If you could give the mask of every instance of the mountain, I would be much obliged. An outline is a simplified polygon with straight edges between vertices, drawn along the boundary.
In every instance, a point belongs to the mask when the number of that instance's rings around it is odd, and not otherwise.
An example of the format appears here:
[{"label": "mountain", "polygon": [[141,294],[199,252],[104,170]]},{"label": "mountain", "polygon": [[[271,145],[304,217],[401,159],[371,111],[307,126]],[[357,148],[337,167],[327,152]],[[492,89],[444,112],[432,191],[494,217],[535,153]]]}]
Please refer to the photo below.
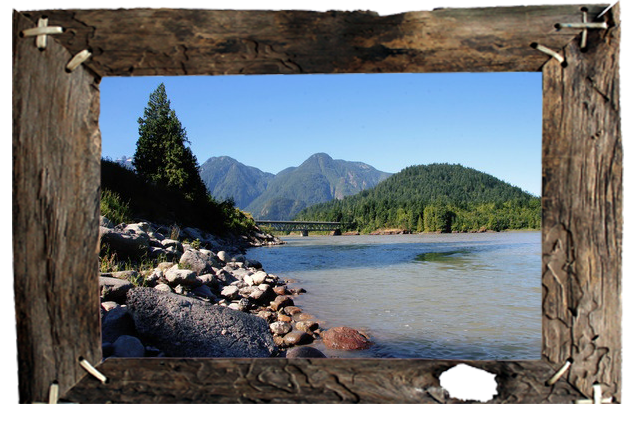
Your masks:
[{"label": "mountain", "polygon": [[541,199],[490,175],[458,164],[429,164],[409,167],[392,176],[373,188],[345,198],[311,206],[300,212],[296,218],[300,220],[340,221],[350,223],[351,230],[368,231],[383,228],[392,228],[413,231],[452,232],[537,228],[541,227]]},{"label": "mountain", "polygon": [[355,194],[365,189],[374,187],[392,174],[377,170],[366,163],[335,160],[325,153],[318,153],[313,155],[297,167],[290,167],[278,173],[268,184],[265,191],[260,195],[244,209],[249,212],[257,219],[289,220],[301,210],[311,205],[328,201],[332,199],[342,199],[347,196]]},{"label": "mountain", "polygon": [[254,167],[245,165],[228,156],[210,158],[200,166],[200,176],[215,199],[224,200],[230,197],[234,199],[236,206],[240,209],[244,209],[255,199],[266,190],[268,184],[275,176],[270,173],[264,172]]}]

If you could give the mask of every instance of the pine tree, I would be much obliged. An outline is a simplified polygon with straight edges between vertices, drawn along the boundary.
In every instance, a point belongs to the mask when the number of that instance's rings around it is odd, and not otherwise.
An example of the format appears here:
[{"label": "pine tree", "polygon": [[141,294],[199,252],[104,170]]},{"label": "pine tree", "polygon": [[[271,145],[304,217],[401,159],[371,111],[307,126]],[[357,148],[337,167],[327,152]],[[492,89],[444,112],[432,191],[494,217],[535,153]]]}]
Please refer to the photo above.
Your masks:
[{"label": "pine tree", "polygon": [[150,95],[147,107],[145,108],[143,117],[138,119],[139,127],[139,137],[133,163],[137,173],[153,183],[180,191],[191,201],[201,201],[208,197],[208,192],[200,177],[198,162],[188,145],[190,145],[186,132],[171,106],[163,82]]}]

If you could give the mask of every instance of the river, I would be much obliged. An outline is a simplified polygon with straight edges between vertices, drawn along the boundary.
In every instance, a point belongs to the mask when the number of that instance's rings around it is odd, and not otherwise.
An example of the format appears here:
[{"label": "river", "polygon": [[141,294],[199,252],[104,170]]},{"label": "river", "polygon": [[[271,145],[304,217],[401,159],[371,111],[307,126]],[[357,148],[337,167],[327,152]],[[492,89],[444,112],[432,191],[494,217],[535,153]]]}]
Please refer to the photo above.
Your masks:
[{"label": "river", "polygon": [[503,232],[499,233],[391,235],[282,237],[286,245],[250,249],[246,256],[260,261],[267,272],[298,281],[290,286],[304,288],[307,292],[296,297],[295,304],[318,319],[324,329],[339,326],[347,326],[364,331],[375,344],[369,349],[358,351],[330,351],[317,341],[314,346],[330,357],[464,359],[482,360],[539,359],[541,348],[541,240],[539,232]]}]

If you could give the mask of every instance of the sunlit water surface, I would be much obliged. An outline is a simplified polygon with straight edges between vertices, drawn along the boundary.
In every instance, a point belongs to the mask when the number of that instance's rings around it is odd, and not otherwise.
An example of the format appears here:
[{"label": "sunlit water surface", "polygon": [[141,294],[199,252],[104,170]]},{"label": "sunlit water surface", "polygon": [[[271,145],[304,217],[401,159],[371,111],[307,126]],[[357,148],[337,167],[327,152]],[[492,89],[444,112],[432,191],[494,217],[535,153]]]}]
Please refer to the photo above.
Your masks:
[{"label": "sunlit water surface", "polygon": [[506,232],[502,233],[404,235],[374,236],[339,236],[284,237],[286,245],[250,249],[246,256],[259,260],[267,272],[297,280],[291,286],[304,288],[308,292],[296,297],[295,304],[321,321],[322,328],[345,326],[363,330],[375,343],[370,349],[350,352],[329,350],[319,343],[313,345],[332,357],[433,358],[442,359],[540,359],[541,340],[541,245],[539,232]]}]

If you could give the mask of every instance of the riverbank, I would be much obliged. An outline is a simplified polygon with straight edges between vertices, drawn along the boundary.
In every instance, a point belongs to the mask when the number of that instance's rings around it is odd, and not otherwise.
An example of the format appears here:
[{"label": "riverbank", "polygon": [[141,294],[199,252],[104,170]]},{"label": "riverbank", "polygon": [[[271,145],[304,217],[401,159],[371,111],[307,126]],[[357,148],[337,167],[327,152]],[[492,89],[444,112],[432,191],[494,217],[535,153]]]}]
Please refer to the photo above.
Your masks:
[{"label": "riverbank", "polygon": [[[339,344],[343,331],[324,332],[317,320],[295,305],[297,296],[306,290],[291,286],[292,282],[265,271],[261,263],[245,256],[246,248],[284,244],[280,239],[262,232],[243,238],[235,237],[219,238],[192,228],[171,228],[146,222],[115,226],[102,216],[100,230],[102,250],[100,257],[100,286],[102,325],[102,350],[105,357],[326,357],[319,351],[307,345],[323,339],[328,345]],[[358,341],[358,334],[353,334],[349,341]]]},{"label": "riverbank", "polygon": [[368,334],[374,343],[368,350],[345,352],[332,352],[321,345],[312,344],[329,356],[356,358],[456,358],[484,359],[539,358],[541,335],[541,232],[534,231],[443,234],[381,235],[367,235],[332,237],[283,237],[287,244],[277,247],[252,249],[248,253],[276,274],[296,279],[308,292],[295,301],[298,307],[321,320],[321,325],[328,329],[345,325]]}]

